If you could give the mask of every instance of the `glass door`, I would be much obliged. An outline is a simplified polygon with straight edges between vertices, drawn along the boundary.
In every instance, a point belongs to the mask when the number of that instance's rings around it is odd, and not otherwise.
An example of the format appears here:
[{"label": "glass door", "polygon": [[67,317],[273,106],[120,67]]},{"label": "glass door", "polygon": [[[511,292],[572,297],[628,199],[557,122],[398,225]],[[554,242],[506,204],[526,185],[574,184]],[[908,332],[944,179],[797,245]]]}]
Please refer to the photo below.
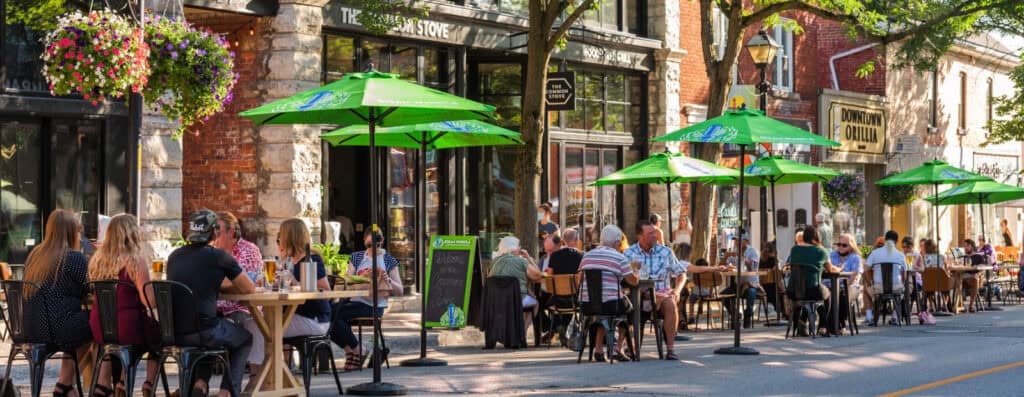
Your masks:
[{"label": "glass door", "polygon": [[563,176],[562,197],[564,209],[563,227],[576,229],[581,232],[581,239],[586,249],[599,244],[601,228],[607,225],[619,223],[618,204],[619,186],[596,187],[591,185],[598,179],[614,172],[620,168],[619,149],[581,146],[575,145],[566,145],[563,164],[565,165]]},{"label": "glass door", "polygon": [[41,241],[43,224],[41,214],[42,201],[43,171],[40,166],[43,162],[41,143],[42,130],[41,123],[34,121],[0,121],[0,260],[12,263],[24,263],[29,251]]}]

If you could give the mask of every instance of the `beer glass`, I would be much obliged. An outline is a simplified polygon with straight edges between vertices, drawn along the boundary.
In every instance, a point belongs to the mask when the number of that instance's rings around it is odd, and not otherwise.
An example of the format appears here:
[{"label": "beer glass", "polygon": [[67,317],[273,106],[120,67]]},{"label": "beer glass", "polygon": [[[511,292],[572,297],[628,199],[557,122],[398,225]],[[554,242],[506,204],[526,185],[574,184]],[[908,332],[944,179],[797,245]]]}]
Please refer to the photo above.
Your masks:
[{"label": "beer glass", "polygon": [[270,287],[274,286],[276,271],[276,267],[277,263],[276,259],[272,258],[264,258],[264,267],[266,278],[266,280]]},{"label": "beer glass", "polygon": [[152,272],[157,273],[163,273],[164,271],[165,264],[164,260],[160,259],[156,259],[152,261]]}]

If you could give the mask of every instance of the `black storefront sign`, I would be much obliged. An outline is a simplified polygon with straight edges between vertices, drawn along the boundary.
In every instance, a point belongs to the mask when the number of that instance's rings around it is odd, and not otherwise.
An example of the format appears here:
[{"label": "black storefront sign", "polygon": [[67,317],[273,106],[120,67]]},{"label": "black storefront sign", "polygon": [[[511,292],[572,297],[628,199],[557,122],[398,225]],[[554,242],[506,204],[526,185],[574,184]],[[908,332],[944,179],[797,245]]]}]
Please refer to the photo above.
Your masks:
[{"label": "black storefront sign", "polygon": [[548,74],[546,84],[546,95],[545,100],[548,111],[575,110],[575,94],[576,88],[575,81],[575,72],[552,72]]}]

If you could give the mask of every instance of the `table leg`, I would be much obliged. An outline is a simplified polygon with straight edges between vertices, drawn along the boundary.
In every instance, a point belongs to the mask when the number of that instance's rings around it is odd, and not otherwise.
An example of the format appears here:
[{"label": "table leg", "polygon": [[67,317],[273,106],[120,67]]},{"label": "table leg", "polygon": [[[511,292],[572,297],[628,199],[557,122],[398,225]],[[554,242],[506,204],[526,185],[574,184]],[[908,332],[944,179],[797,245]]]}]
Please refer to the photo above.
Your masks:
[{"label": "table leg", "polygon": [[285,364],[283,354],[283,343],[284,333],[292,319],[298,305],[284,305],[283,307],[273,306],[264,307],[263,313],[251,307],[251,313],[265,339],[265,355],[261,370],[246,389],[246,395],[250,397],[264,397],[305,396],[305,391],[301,384],[291,373]]},{"label": "table leg", "polygon": [[639,361],[641,348],[640,338],[642,330],[641,329],[641,321],[642,303],[640,299],[641,294],[640,287],[637,286],[632,288],[631,293],[631,301],[634,305],[633,310],[633,333],[634,361]]},{"label": "table leg", "polygon": [[832,278],[831,286],[831,290],[832,295],[831,300],[831,313],[833,320],[833,330],[836,334],[833,336],[838,336],[839,331],[839,298],[838,289],[839,277]]}]

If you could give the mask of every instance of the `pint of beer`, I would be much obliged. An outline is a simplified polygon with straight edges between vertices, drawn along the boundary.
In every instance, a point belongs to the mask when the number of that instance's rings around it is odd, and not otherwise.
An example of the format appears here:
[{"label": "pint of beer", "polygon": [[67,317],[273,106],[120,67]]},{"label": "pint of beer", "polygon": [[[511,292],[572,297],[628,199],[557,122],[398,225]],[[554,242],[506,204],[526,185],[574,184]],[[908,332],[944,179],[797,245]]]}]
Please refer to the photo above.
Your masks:
[{"label": "pint of beer", "polygon": [[275,279],[276,271],[276,267],[277,261],[273,258],[264,258],[264,266],[266,278],[268,284],[273,285]]},{"label": "pint of beer", "polygon": [[155,273],[163,273],[164,271],[165,264],[164,260],[160,259],[155,259],[152,263],[152,272]]}]

